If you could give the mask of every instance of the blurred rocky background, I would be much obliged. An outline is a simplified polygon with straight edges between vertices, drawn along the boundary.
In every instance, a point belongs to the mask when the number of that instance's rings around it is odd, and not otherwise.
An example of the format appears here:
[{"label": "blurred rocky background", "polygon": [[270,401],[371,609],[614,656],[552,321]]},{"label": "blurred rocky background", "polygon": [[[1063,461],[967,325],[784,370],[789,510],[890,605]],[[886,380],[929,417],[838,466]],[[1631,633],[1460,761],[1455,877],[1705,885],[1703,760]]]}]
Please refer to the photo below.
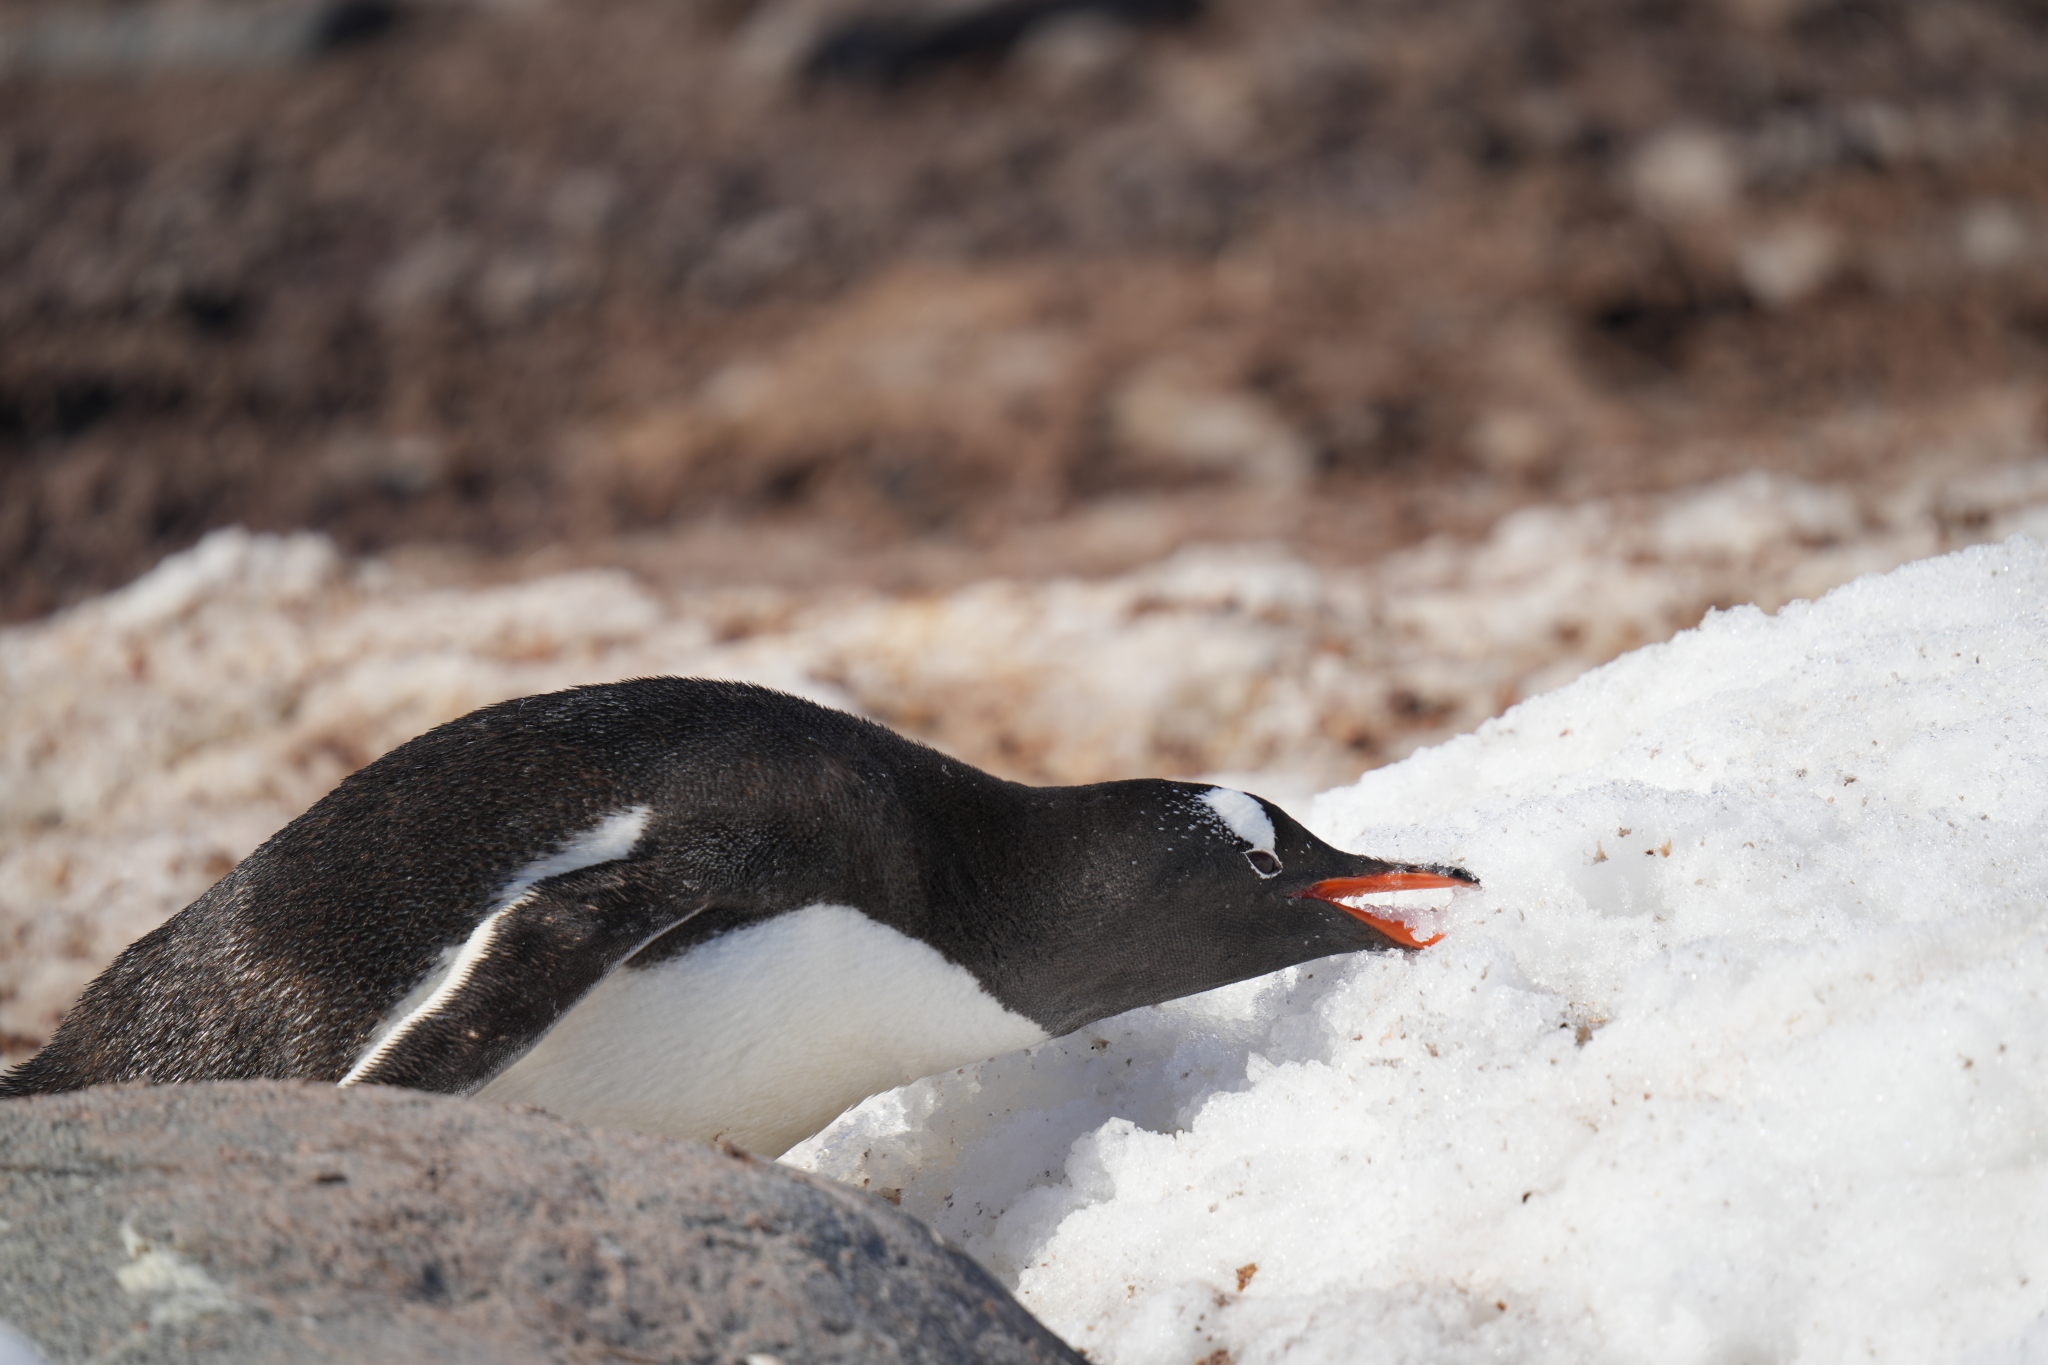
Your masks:
[{"label": "blurred rocky background", "polygon": [[503,696],[654,671],[752,677],[863,711],[1006,775],[1036,782],[1231,773],[1284,801],[1445,737],[1716,608],[1814,596],[1857,574],[2048,523],[2048,9],[2028,0],[0,0],[0,613],[0,884],[0,1061],[38,1045],[85,979],[352,769],[420,730]]},{"label": "blurred rocky background", "polygon": [[625,564],[662,580],[947,586],[994,572],[1117,571],[1195,539],[1282,538],[1316,563],[1354,563],[1437,530],[1475,532],[1516,504],[1662,489],[1759,466],[1819,479],[1885,479],[1906,464],[2011,460],[2040,441],[2048,313],[2048,12],[2035,0],[387,0],[383,0],[5,0],[0,3],[0,610],[20,620],[120,583],[215,526],[322,529],[349,553],[431,545],[475,571],[518,571],[528,555]]}]

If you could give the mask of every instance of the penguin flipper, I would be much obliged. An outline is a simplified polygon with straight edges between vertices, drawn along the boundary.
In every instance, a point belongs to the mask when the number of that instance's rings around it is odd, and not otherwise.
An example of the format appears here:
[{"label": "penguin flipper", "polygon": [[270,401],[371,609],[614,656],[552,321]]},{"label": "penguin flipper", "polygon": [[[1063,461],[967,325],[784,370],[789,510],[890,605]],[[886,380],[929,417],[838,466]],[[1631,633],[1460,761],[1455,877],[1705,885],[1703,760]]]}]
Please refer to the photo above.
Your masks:
[{"label": "penguin flipper", "polygon": [[591,989],[648,941],[694,915],[703,904],[681,906],[646,880],[632,864],[613,863],[544,880],[484,920],[457,952],[432,993],[373,1043],[338,1084],[374,1083],[458,1095],[472,1094],[523,1056]]}]

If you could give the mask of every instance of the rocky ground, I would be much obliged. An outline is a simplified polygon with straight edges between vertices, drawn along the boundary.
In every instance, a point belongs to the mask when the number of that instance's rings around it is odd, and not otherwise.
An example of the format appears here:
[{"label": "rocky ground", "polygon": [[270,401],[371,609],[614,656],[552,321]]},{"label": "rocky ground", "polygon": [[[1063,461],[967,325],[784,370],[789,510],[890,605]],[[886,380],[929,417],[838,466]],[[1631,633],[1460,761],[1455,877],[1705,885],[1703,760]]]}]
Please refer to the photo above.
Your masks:
[{"label": "rocky ground", "polygon": [[1080,1359],[1037,1323],[977,1264],[879,1200],[725,1149],[587,1129],[538,1113],[401,1091],[260,1083],[114,1089],[13,1101],[0,1109],[0,1191],[9,1215],[0,1229],[0,1318],[32,1338],[51,1361],[220,1362],[688,1362],[1072,1365]]},{"label": "rocky ground", "polygon": [[0,611],[19,620],[119,583],[216,526],[324,530],[346,553],[409,547],[466,580],[593,563],[628,564],[663,585],[952,587],[992,574],[1119,573],[1191,541],[1279,539],[1316,565],[1353,565],[1441,531],[1476,534],[1514,506],[1668,489],[1759,466],[1826,482],[1900,482],[1931,463],[2000,463],[2039,438],[2048,312],[2048,24],[2023,0],[1459,0],[1427,5],[1339,0],[588,0],[7,0],[0,27]]}]

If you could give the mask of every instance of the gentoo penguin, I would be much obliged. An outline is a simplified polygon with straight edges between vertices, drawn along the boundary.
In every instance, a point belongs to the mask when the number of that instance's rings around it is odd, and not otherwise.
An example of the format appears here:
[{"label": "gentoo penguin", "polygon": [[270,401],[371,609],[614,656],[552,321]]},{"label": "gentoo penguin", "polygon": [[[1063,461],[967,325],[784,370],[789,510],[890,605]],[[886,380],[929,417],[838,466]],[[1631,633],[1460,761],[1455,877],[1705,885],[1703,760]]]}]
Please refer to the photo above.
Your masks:
[{"label": "gentoo penguin", "polygon": [[533,1104],[576,1119],[781,1153],[861,1098],[926,1074],[1037,1043],[1104,1017],[1341,952],[1421,946],[1396,921],[1341,903],[1363,895],[1472,883],[1460,869],[1394,864],[1335,850],[1257,796],[1200,784],[1149,779],[1043,789],[1000,780],[867,721],[750,684],[654,677],[504,702],[431,730],[354,773],[175,917],[125,950],[86,990],[46,1048],[0,1079],[0,1097],[131,1080],[166,1082],[265,1077],[385,1084]]}]

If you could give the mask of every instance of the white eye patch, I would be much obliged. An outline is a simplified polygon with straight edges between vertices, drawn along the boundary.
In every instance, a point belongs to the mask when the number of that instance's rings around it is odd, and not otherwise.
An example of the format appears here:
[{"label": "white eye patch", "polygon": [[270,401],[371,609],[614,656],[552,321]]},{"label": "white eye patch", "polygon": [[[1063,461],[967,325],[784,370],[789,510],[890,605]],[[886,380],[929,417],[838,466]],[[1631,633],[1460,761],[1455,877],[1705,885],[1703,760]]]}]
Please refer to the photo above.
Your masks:
[{"label": "white eye patch", "polygon": [[1201,799],[1232,833],[1249,844],[1253,849],[1273,852],[1276,836],[1270,817],[1257,799],[1243,792],[1219,787],[1210,789]]},{"label": "white eye patch", "polygon": [[1282,867],[1274,849],[1276,834],[1269,815],[1257,799],[1243,792],[1218,787],[1210,789],[1201,799],[1232,834],[1251,845],[1246,855],[1261,879],[1278,874]]}]

